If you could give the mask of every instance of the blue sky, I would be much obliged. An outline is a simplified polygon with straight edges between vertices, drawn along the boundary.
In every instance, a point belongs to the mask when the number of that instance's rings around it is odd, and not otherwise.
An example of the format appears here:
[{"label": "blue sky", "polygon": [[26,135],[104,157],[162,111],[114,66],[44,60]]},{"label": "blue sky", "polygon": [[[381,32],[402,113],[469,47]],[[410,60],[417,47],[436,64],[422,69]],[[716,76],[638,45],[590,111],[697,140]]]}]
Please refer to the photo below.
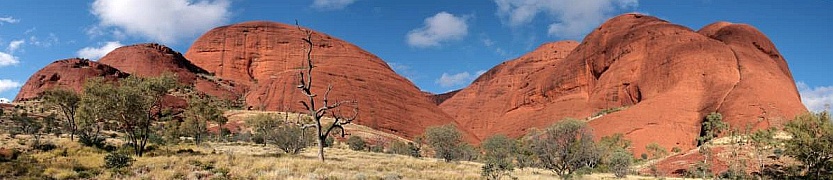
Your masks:
[{"label": "blue sky", "polygon": [[0,98],[12,99],[29,76],[42,67],[56,60],[74,57],[98,58],[118,46],[148,42],[159,42],[184,53],[197,36],[214,27],[252,20],[267,20],[293,24],[297,18],[304,25],[355,44],[387,61],[396,71],[408,78],[425,91],[440,93],[464,87],[481,73],[504,61],[512,59],[532,50],[542,43],[568,39],[579,40],[591,30],[608,18],[626,12],[638,12],[648,14],[695,29],[716,21],[726,21],[751,24],[767,34],[787,60],[806,104],[810,109],[819,110],[833,102],[833,81],[830,69],[833,65],[833,37],[833,1],[823,0],[791,1],[771,1],[749,0],[727,1],[699,0],[687,1],[589,0],[303,0],[276,1],[270,0],[97,0],[75,1],[33,0],[2,0],[0,4]]}]

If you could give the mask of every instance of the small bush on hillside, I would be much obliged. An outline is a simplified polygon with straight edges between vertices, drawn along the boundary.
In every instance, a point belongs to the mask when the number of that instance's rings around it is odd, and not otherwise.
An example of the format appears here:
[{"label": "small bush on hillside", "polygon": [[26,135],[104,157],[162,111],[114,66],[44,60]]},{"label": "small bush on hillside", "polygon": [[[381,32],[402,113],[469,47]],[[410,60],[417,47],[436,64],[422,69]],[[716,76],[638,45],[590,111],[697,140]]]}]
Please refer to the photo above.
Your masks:
[{"label": "small bush on hillside", "polygon": [[361,138],[357,136],[349,136],[351,137],[347,139],[347,143],[350,148],[351,149],[355,151],[360,151],[365,149],[365,141]]},{"label": "small bush on hillside", "polygon": [[463,149],[462,133],[452,124],[436,127],[430,127],[426,130],[424,135],[425,139],[430,146],[434,149],[435,153],[435,157],[442,159],[447,162],[459,160],[463,158]]},{"label": "small bush on hillside", "polygon": [[498,179],[512,171],[515,168],[512,164],[512,154],[516,153],[518,148],[515,143],[515,140],[511,139],[505,135],[495,135],[483,141],[480,148],[483,150],[486,163],[483,165],[481,175],[488,179]]},{"label": "small bush on hillside", "polygon": [[679,147],[673,147],[671,151],[674,153],[678,153],[682,152],[682,149]]},{"label": "small bush on hillside", "polygon": [[510,172],[514,169],[512,164],[509,160],[505,159],[488,159],[484,164],[481,169],[481,176],[489,180],[499,180],[505,176],[509,176],[509,172]]},{"label": "small bush on hillside", "polygon": [[279,117],[271,114],[261,114],[248,119],[247,122],[252,128],[254,132],[253,139],[256,143],[263,143],[276,145],[280,149],[287,153],[293,154],[297,154],[304,148],[311,144],[313,135],[305,134],[299,126],[283,122]]},{"label": "small bush on hillside", "polygon": [[410,155],[411,151],[411,149],[408,144],[398,141],[393,141],[388,148],[386,152],[389,153],[393,154],[406,155]]},{"label": "small bush on hillside", "polygon": [[94,147],[102,149],[106,146],[105,139],[105,138],[99,136],[93,135],[80,134],[79,137],[78,142],[79,142],[83,145],[89,147]]},{"label": "small bush on hillside", "polygon": [[132,163],[133,159],[129,156],[124,154],[118,153],[108,153],[104,158],[105,163],[104,167],[107,168],[113,169],[114,168],[118,168],[129,167]]},{"label": "small bush on hillside", "polygon": [[650,153],[651,159],[657,159],[665,156],[668,154],[664,147],[655,142],[646,145],[646,150]]},{"label": "small bush on hillside", "polygon": [[786,131],[792,135],[792,139],[786,140],[785,145],[786,148],[783,153],[788,156],[792,157],[801,162],[801,164],[797,169],[802,169],[806,173],[797,173],[793,174],[794,178],[801,179],[808,178],[812,179],[822,177],[830,178],[833,173],[833,144],[833,122],[828,111],[817,113],[810,113],[798,116],[796,119],[788,123],[784,129]]},{"label": "small bush on hillside", "polygon": [[625,150],[623,149],[619,149],[612,153],[612,154],[610,158],[610,161],[608,165],[610,169],[611,172],[618,178],[623,178],[627,176],[629,167],[632,163],[633,159],[631,154]]},{"label": "small bush on hillside", "polygon": [[591,129],[587,127],[586,123],[573,119],[565,119],[555,123],[551,126],[542,134],[538,135],[534,138],[533,151],[536,155],[544,168],[549,169],[562,177],[570,177],[581,168],[593,168],[597,165],[601,158],[601,153],[593,140]]},{"label": "small bush on hillside", "polygon": [[57,146],[56,145],[52,143],[47,142],[45,143],[39,143],[33,146],[35,147],[32,148],[42,151],[50,151],[57,148]]}]

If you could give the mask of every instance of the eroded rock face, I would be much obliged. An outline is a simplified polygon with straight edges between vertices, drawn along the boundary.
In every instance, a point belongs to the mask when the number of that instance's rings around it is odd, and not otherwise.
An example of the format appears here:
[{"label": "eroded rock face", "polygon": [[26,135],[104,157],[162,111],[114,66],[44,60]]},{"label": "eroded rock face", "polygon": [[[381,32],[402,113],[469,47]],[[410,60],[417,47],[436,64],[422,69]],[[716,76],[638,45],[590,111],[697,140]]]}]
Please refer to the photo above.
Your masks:
[{"label": "eroded rock face", "polygon": [[64,88],[80,92],[82,91],[83,85],[89,78],[102,77],[108,80],[116,80],[119,78],[123,78],[129,75],[121,71],[108,65],[103,64],[85,59],[74,58],[56,61],[50,64],[33,74],[21,88],[14,101],[22,101],[31,100],[38,97],[43,91],[55,88]]},{"label": "eroded rock face", "polygon": [[[802,104],[786,63],[773,44],[760,32],[751,26],[727,23],[717,23],[706,27],[698,32],[657,18],[638,14],[625,14],[611,19],[589,34],[580,45],[575,42],[559,42],[547,44],[524,56],[497,66],[439,106],[481,139],[494,134],[505,134],[516,137],[524,134],[531,128],[544,128],[557,121],[569,117],[588,120],[598,138],[621,132],[633,142],[635,154],[644,152],[645,145],[655,142],[668,149],[678,147],[684,150],[695,148],[703,117],[710,112],[719,112],[732,127],[743,129],[748,126],[760,128],[783,122],[807,110]],[[598,112],[606,109],[624,107],[624,110],[597,117],[589,117]]]},{"label": "eroded rock face", "polygon": [[[254,21],[215,28],[202,36],[192,45],[185,56],[195,64],[220,78],[235,81],[250,87],[250,91],[244,96],[250,109],[303,112],[299,101],[307,99],[296,87],[300,72],[305,69],[306,45],[302,38],[307,36],[295,26],[271,22]],[[426,127],[454,123],[453,119],[428,100],[416,86],[406,79],[394,72],[384,61],[354,45],[322,33],[314,32],[311,38],[315,44],[312,54],[315,67],[313,74],[313,91],[319,95],[317,105],[322,106],[321,99],[328,85],[332,85],[333,90],[330,94],[330,103],[346,100],[356,100],[359,104],[359,117],[356,123],[405,137],[413,137],[422,133]],[[351,108],[347,106],[342,108],[342,113],[351,113]],[[468,140],[475,141],[471,135]]]},{"label": "eroded rock face", "polygon": [[141,77],[157,77],[166,74],[171,74],[176,76],[179,83],[186,85],[194,86],[196,90],[216,97],[220,97],[231,100],[235,100],[244,94],[246,87],[242,85],[238,85],[234,82],[218,80],[203,69],[193,64],[180,53],[173,50],[163,45],[151,43],[125,46],[116,49],[101,58],[98,62],[109,65],[127,73]]}]

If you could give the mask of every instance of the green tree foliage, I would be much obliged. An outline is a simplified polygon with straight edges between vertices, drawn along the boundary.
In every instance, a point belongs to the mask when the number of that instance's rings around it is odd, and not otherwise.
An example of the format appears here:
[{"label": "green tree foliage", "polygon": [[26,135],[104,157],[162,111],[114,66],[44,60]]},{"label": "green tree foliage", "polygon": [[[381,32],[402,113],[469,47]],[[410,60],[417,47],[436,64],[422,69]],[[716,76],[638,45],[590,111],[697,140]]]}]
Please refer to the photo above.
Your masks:
[{"label": "green tree foliage", "polygon": [[299,153],[304,148],[312,141],[312,136],[304,133],[299,126],[285,122],[277,116],[270,114],[261,114],[247,119],[247,123],[252,127],[256,137],[257,136],[262,137],[264,143],[272,144],[275,145],[286,153],[295,154]]},{"label": "green tree foliage", "polygon": [[217,105],[212,97],[208,96],[192,96],[188,102],[189,106],[185,113],[185,119],[180,127],[182,132],[194,138],[195,142],[199,144],[207,133],[208,122],[215,122],[219,124],[228,121],[224,115],[223,117],[223,112]]},{"label": "green tree foliage", "polygon": [[651,156],[651,159],[657,159],[665,156],[669,154],[668,153],[665,148],[658,144],[659,143],[654,142],[647,145],[646,144],[646,149]]},{"label": "green tree foliage", "polygon": [[119,168],[128,167],[133,163],[134,159],[127,155],[116,153],[108,153],[104,158],[104,163],[105,161],[104,167],[107,168]]},{"label": "green tree foliage", "polygon": [[698,142],[700,146],[698,152],[704,156],[703,161],[697,164],[693,169],[702,178],[712,177],[712,173],[710,169],[709,159],[712,155],[711,144],[711,140],[717,137],[721,133],[726,130],[729,129],[729,125],[722,120],[722,115],[716,112],[712,112],[706,116],[704,121],[702,122],[701,133],[698,138]]},{"label": "green tree foliage", "polygon": [[779,144],[774,138],[775,132],[778,130],[774,128],[767,129],[759,130],[749,135],[750,141],[757,155],[758,173],[762,173],[766,165],[764,161],[765,156],[763,155],[774,149]]},{"label": "green tree foliage", "polygon": [[31,134],[35,134],[39,132],[43,126],[36,118],[29,116],[29,113],[25,112],[21,112],[23,113],[13,113],[11,119],[17,127],[14,133]]},{"label": "green tree foliage", "polygon": [[110,101],[106,100],[106,97],[111,96],[116,90],[115,86],[106,81],[102,78],[94,78],[88,80],[84,85],[84,94],[81,96],[75,118],[76,122],[76,132],[79,136],[79,142],[87,146],[103,145],[104,138],[101,136],[101,132],[111,116],[108,114]]},{"label": "green tree foliage", "polygon": [[360,151],[364,150],[366,145],[365,141],[361,138],[357,136],[349,136],[351,137],[347,139],[347,143],[350,148],[351,149],[355,151]]},{"label": "green tree foliage", "polygon": [[73,141],[77,130],[77,125],[75,121],[76,112],[77,112],[81,99],[80,95],[72,90],[62,89],[51,89],[45,91],[41,94],[43,101],[46,105],[54,108],[63,116],[61,116],[64,120],[64,129],[70,132],[70,137]]},{"label": "green tree foliage", "polygon": [[833,149],[833,125],[829,112],[826,111],[818,113],[811,113],[798,116],[796,119],[790,122],[785,126],[784,130],[791,134],[793,137],[785,142],[786,148],[785,154],[794,158],[802,163],[801,168],[807,173],[801,178],[822,179],[833,179]]},{"label": "green tree foliage", "polygon": [[602,137],[600,141],[597,144],[600,152],[602,152],[600,165],[596,168],[602,171],[606,171],[612,173],[618,177],[624,177],[627,175],[629,167],[633,162],[633,154],[629,151],[631,148],[631,142],[625,139],[623,134],[617,132],[616,134],[609,136]]},{"label": "green tree foliage", "polygon": [[599,162],[600,156],[600,151],[596,148],[591,131],[584,122],[574,119],[569,118],[557,122],[548,128],[544,133],[539,135],[535,138],[533,151],[538,157],[543,167],[549,169],[564,178],[570,178],[575,171],[581,168],[593,168]]},{"label": "green tree foliage", "polygon": [[627,176],[630,165],[633,163],[633,155],[625,149],[618,148],[611,152],[609,159],[606,163],[609,168],[610,168],[610,172],[614,174],[618,178],[624,178]]},{"label": "green tree foliage", "polygon": [[728,128],[728,124],[721,120],[723,119],[722,114],[715,112],[711,112],[713,113],[708,114],[702,124],[700,137],[698,137],[698,143],[701,145],[717,137],[721,133]]},{"label": "green tree foliage", "polygon": [[459,160],[463,158],[463,149],[466,144],[462,141],[462,133],[452,124],[445,125],[436,127],[430,127],[426,129],[424,136],[427,144],[433,148],[435,152],[435,157],[442,159],[447,162]]},{"label": "green tree foliage", "polygon": [[488,179],[501,179],[501,177],[505,176],[514,169],[512,162],[513,154],[516,154],[518,149],[514,139],[512,139],[505,135],[499,134],[501,135],[495,135],[488,138],[481,143],[481,148],[484,152],[484,156],[485,162],[481,174],[484,177]]},{"label": "green tree foliage", "polygon": [[[389,153],[393,154],[406,155],[414,157],[420,157],[419,154],[419,150],[414,143],[410,142],[405,143],[405,142],[398,141],[394,141],[392,142],[391,142],[386,152]],[[416,151],[416,154],[413,153]]]},{"label": "green tree foliage", "polygon": [[81,99],[78,111],[79,126],[85,126],[95,128],[96,136],[100,128],[100,123],[111,121],[117,125],[117,129],[127,135],[128,141],[133,147],[135,155],[142,156],[149,137],[153,132],[152,130],[153,122],[160,119],[163,106],[162,102],[162,98],[177,86],[176,80],[171,76],[163,75],[163,76],[152,78],[140,78],[133,76],[120,80],[118,85],[104,81],[100,79],[87,82],[84,87],[84,94]]}]

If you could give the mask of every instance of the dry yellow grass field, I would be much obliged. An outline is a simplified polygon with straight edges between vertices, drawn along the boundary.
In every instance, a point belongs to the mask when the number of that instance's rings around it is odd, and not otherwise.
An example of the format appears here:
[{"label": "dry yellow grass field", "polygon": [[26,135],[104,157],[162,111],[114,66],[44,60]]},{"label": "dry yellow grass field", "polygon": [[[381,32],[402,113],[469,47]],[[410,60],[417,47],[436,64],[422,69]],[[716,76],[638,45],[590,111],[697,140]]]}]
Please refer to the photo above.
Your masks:
[{"label": "dry yellow grass field", "polygon": [[[105,151],[83,146],[66,138],[47,137],[43,140],[56,144],[59,148],[45,152],[31,151],[30,155],[44,167],[44,174],[55,179],[74,179],[85,176],[78,169],[88,172],[96,172],[89,178],[96,179],[483,179],[480,175],[481,163],[475,162],[445,162],[432,158],[415,158],[408,156],[370,152],[352,151],[342,144],[326,149],[326,162],[319,161],[314,151],[308,149],[297,155],[285,155],[274,147],[242,143],[205,143],[200,145],[186,144],[159,146],[144,157],[136,157],[131,167],[116,171],[103,168]],[[520,179],[559,179],[550,170],[526,168],[511,172],[511,175]],[[5,147],[25,149],[26,143],[32,140],[30,136],[18,136],[11,138],[6,134],[0,143]],[[595,174],[582,177],[579,179],[615,179],[612,174]],[[176,153],[177,150],[195,150],[199,153]],[[654,179],[650,177],[630,176],[625,179]]]}]

